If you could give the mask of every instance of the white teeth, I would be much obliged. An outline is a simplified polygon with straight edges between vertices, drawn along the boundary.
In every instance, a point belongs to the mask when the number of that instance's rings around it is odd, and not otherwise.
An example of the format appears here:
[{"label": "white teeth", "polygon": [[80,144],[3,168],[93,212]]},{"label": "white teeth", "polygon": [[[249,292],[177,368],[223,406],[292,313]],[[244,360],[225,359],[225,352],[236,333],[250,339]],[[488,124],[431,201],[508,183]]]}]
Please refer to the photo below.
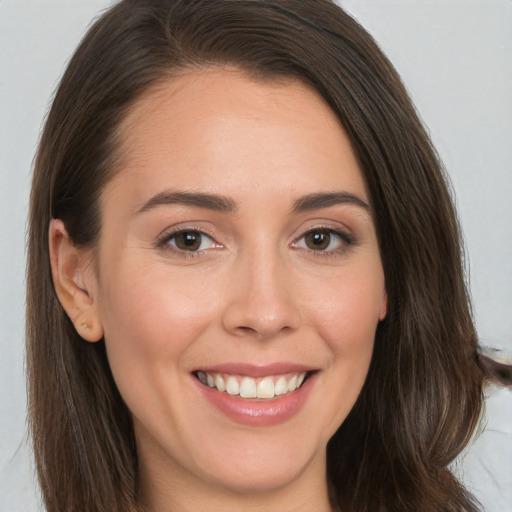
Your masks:
[{"label": "white teeth", "polygon": [[288,383],[288,384],[287,388],[289,392],[294,391],[297,387],[297,376],[293,376]]},{"label": "white teeth", "polygon": [[217,374],[216,374],[214,382],[215,382],[215,387],[220,391],[225,391],[226,389],[226,385],[222,376],[223,375]]},{"label": "white teeth", "polygon": [[288,391],[287,387],[287,383],[285,377],[280,377],[276,383],[275,384],[275,395],[278,396],[285,394]]},{"label": "white teeth", "polygon": [[241,382],[240,389],[240,396],[243,398],[256,398],[257,394],[256,384],[253,378],[244,377]]},{"label": "white teeth", "polygon": [[231,395],[238,395],[240,390],[239,385],[237,380],[234,376],[230,376],[227,381],[226,386],[226,392]]},{"label": "white teeth", "polygon": [[257,398],[273,398],[275,395],[274,383],[271,377],[266,377],[258,383],[257,390]]},{"label": "white teeth", "polygon": [[268,376],[260,379],[256,379],[246,376],[242,377],[233,375],[225,376],[219,373],[209,373],[198,370],[197,377],[203,384],[216,389],[221,392],[225,392],[233,396],[238,396],[249,399],[257,398],[264,399],[270,399],[297,390],[303,383],[306,376],[306,372],[289,376]]}]

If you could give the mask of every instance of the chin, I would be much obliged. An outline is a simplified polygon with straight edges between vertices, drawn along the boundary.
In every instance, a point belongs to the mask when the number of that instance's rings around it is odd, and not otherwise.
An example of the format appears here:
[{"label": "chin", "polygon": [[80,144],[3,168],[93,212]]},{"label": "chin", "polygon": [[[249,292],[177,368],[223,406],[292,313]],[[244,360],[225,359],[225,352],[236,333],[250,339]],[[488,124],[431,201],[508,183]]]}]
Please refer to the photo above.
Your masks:
[{"label": "chin", "polygon": [[268,457],[269,462],[260,461],[256,464],[252,464],[250,460],[240,460],[240,464],[228,467],[217,465],[213,480],[217,485],[229,490],[234,493],[246,495],[262,494],[269,494],[277,492],[285,488],[292,486],[301,480],[301,476],[308,472],[312,462],[308,460],[302,462],[297,460],[293,456],[287,461],[276,461],[275,458]]}]

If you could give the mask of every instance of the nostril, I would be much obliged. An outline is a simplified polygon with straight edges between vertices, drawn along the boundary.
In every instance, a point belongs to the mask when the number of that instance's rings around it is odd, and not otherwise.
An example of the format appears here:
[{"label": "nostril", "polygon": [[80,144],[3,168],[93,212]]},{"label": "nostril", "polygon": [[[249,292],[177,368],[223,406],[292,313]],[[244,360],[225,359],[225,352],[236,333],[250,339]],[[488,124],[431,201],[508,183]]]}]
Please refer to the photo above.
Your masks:
[{"label": "nostril", "polygon": [[257,332],[256,329],[253,328],[248,326],[240,326],[237,328],[243,332]]},{"label": "nostril", "polygon": [[256,328],[251,327],[242,325],[235,329],[235,333],[241,336],[252,336],[260,340],[264,340],[269,339],[292,330],[292,328],[288,326],[279,327],[271,326],[262,327]]},{"label": "nostril", "polygon": [[248,326],[242,325],[243,326],[236,327],[233,332],[237,335],[240,336],[249,336],[260,337],[257,331],[253,328]]}]

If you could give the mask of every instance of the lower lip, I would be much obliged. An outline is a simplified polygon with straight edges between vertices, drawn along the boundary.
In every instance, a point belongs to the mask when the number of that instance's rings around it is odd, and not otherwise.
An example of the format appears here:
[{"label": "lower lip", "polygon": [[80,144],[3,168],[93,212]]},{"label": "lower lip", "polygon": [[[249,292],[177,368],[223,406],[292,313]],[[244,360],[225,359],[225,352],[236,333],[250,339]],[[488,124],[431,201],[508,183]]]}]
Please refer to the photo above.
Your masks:
[{"label": "lower lip", "polygon": [[263,400],[251,399],[245,399],[238,396],[233,396],[209,387],[203,384],[194,377],[200,391],[215,407],[232,420],[241,424],[253,426],[272,426],[286,421],[299,412],[306,401],[313,386],[316,374],[309,377],[300,388],[285,395],[276,398]]}]

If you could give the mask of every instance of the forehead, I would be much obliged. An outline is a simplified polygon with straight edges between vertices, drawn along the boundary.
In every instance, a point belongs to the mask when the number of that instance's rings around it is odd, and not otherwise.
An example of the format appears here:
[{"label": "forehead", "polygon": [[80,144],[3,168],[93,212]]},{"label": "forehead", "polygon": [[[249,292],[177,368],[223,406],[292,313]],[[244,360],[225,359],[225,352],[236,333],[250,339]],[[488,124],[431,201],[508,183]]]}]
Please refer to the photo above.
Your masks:
[{"label": "forehead", "polygon": [[[217,192],[224,179],[235,187],[239,179],[256,182],[258,178],[291,187],[290,178],[305,187],[314,188],[323,177],[322,189],[339,189],[339,174],[336,169],[354,171],[344,173],[345,186],[361,193],[364,183],[348,139],[337,118],[320,95],[301,81],[289,79],[271,80],[257,80],[236,69],[211,69],[191,71],[157,85],[136,102],[121,125],[119,131],[120,157],[117,177],[137,176],[141,187],[148,187],[153,178],[173,180],[171,185],[188,188],[200,187],[206,191]],[[322,169],[330,169],[330,173],[320,173]]]}]

